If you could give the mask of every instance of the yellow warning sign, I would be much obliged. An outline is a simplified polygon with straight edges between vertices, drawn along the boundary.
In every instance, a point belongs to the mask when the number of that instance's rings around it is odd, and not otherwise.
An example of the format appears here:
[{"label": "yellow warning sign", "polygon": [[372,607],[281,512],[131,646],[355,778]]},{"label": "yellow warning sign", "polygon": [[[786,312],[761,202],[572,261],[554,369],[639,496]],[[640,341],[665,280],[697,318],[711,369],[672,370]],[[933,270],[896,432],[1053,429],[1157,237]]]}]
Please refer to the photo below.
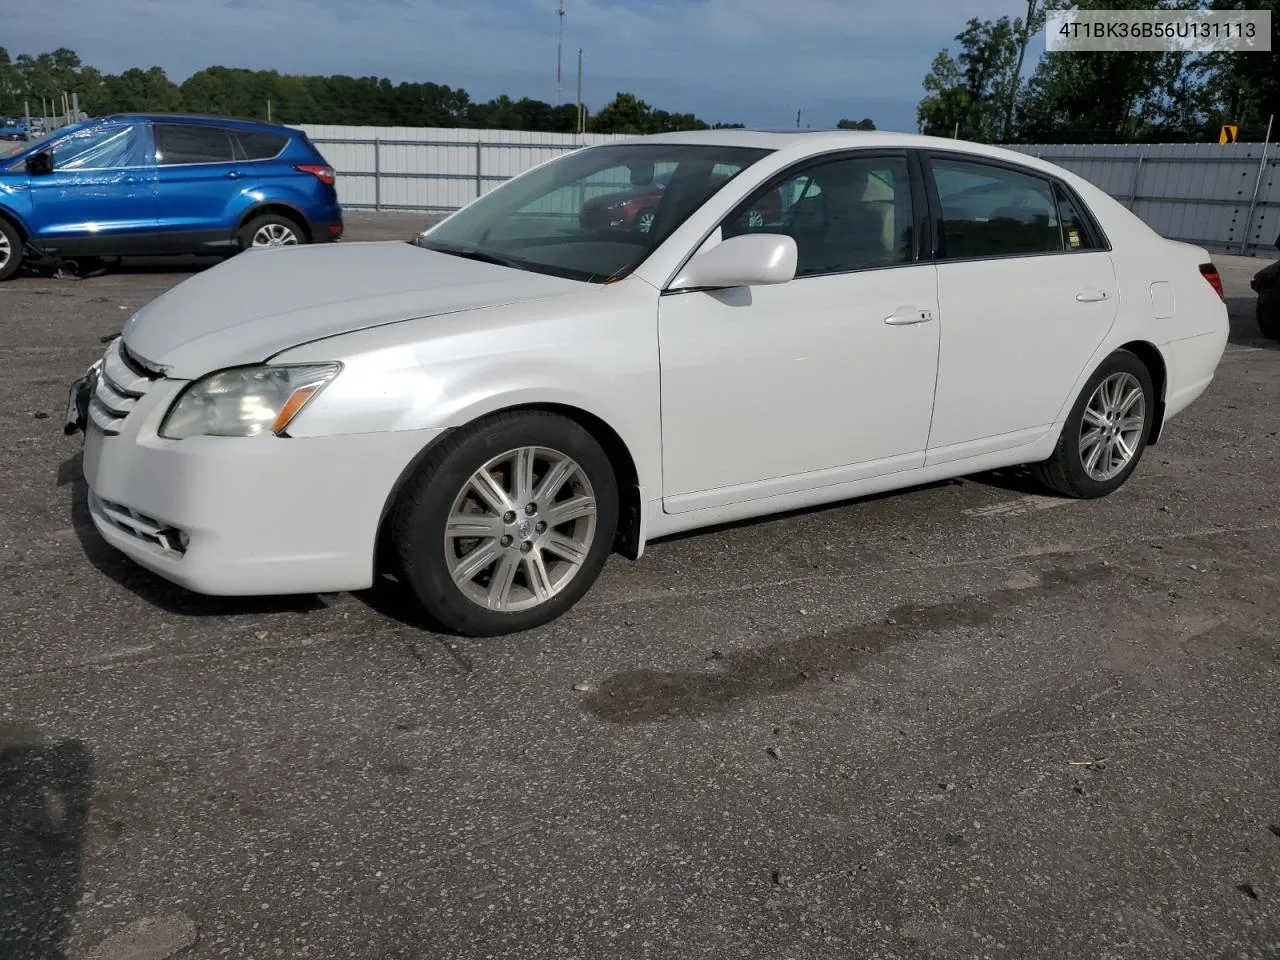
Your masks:
[{"label": "yellow warning sign", "polygon": [[1238,125],[1224,124],[1221,128],[1219,140],[1219,144],[1229,144],[1237,142]]}]

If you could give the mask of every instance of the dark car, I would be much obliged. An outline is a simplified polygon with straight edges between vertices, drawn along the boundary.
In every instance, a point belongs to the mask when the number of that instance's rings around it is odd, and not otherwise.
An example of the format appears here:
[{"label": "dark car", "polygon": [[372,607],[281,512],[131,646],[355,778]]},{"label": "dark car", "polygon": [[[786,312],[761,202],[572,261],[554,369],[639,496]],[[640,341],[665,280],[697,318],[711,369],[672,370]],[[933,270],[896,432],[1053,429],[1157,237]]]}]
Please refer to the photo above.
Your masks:
[{"label": "dark car", "polygon": [[42,139],[0,150],[0,281],[16,275],[23,257],[46,258],[187,254],[232,254],[248,248],[334,241],[343,235],[343,218],[335,187],[335,171],[302,131],[275,124],[231,119],[127,113],[93,119],[59,130]]},{"label": "dark car", "polygon": [[[1271,339],[1280,340],[1280,260],[1258,271],[1250,282],[1251,287],[1258,295],[1256,305],[1256,320],[1263,335]],[[1278,235],[1275,246],[1280,250],[1280,237]]]}]

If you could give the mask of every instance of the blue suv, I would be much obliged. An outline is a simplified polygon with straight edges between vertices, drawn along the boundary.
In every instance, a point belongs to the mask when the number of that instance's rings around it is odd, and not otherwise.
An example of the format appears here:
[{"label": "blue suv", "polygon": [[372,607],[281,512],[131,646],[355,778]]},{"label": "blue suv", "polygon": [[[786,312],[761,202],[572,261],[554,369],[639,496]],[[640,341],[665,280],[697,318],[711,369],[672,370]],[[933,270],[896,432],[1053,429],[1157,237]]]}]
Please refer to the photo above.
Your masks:
[{"label": "blue suv", "polygon": [[41,140],[0,149],[0,281],[14,276],[25,258],[54,261],[77,257],[151,256],[177,254],[232,254],[252,246],[271,246],[339,240],[343,231],[342,211],[336,195],[334,171],[303,132],[274,124],[219,118],[141,114],[126,114],[93,119],[62,129]]}]

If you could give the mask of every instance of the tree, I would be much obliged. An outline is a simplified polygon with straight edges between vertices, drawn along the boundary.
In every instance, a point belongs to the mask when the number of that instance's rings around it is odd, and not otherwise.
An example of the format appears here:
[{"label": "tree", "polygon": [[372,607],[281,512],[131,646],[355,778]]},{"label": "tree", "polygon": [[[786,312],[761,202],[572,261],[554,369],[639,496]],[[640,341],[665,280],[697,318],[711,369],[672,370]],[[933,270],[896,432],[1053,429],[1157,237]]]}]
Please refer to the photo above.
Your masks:
[{"label": "tree", "polygon": [[1219,124],[1234,123],[1240,126],[1239,137],[1240,141],[1261,141],[1264,135],[1269,117],[1274,116],[1280,122],[1280,5],[1274,0],[1212,0],[1211,8],[1219,10],[1269,10],[1271,14],[1271,50],[1267,52],[1229,53],[1213,53],[1204,57],[1204,86],[1208,103],[1205,112],[1205,135],[1216,135]]},{"label": "tree", "polygon": [[963,81],[959,65],[945,48],[935,58],[923,82],[927,94],[921,101],[916,112],[921,133],[935,136],[957,136],[962,132],[969,134],[968,120],[974,109],[972,98]]},{"label": "tree", "polygon": [[[305,76],[212,65],[193,74],[178,86],[158,67],[128,69],[117,75],[107,75],[82,64],[76,52],[66,48],[13,58],[0,47],[0,113],[20,113],[22,100],[29,100],[38,114],[42,97],[60,113],[62,92],[79,94],[82,109],[91,115],[126,111],[187,112],[250,118],[271,118],[281,122],[454,127],[464,126],[572,133],[579,127],[578,107],[573,104],[553,105],[526,97],[517,100],[503,94],[485,103],[473,103],[466,90],[429,82],[394,82],[381,77]],[[657,110],[631,94],[620,93],[590,126],[603,131],[641,133],[703,129],[708,125],[693,114]]]},{"label": "tree", "polygon": [[639,134],[650,132],[653,121],[652,109],[649,104],[630,93],[618,92],[614,99],[597,113],[590,121],[590,128],[593,132],[604,133]]},{"label": "tree", "polygon": [[858,121],[846,119],[841,119],[836,126],[840,129],[872,131],[876,129],[874,121],[869,118],[865,118]]},{"label": "tree", "polygon": [[[1045,54],[1018,102],[1016,125],[1018,137],[1025,142],[1123,143],[1165,139],[1184,139],[1200,126],[1200,103],[1195,59],[1182,52],[1094,52]],[[1046,11],[1063,10],[1073,7],[1089,10],[1113,10],[1113,0],[1046,0]],[[1195,8],[1199,0],[1127,0],[1133,8]]]}]

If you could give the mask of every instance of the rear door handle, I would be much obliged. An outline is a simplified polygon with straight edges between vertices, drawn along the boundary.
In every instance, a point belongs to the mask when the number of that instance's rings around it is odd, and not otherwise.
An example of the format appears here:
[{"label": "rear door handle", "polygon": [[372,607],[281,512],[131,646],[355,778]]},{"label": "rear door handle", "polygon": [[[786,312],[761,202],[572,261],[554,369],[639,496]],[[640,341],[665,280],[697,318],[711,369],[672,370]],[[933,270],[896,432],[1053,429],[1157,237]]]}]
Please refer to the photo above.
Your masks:
[{"label": "rear door handle", "polygon": [[1076,294],[1075,299],[1079,302],[1085,303],[1106,301],[1110,295],[1106,290],[1094,289],[1090,289]]},{"label": "rear door handle", "polygon": [[240,171],[236,170],[232,170],[226,174],[227,178],[232,179],[240,179],[243,175]]},{"label": "rear door handle", "polygon": [[889,325],[910,325],[929,322],[934,319],[933,311],[909,306],[904,306],[899,308],[892,314],[884,318],[884,322]]}]

